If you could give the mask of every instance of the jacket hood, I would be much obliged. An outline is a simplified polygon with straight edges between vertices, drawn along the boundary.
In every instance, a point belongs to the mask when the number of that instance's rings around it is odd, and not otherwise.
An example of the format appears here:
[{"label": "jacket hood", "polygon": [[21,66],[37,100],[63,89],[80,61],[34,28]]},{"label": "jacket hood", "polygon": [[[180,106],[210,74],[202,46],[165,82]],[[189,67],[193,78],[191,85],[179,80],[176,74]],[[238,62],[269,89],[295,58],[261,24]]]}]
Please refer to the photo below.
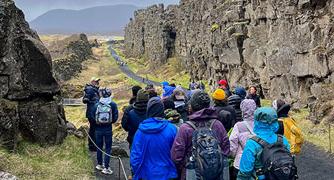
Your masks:
[{"label": "jacket hood", "polygon": [[218,115],[215,109],[216,108],[211,107],[210,108],[206,108],[199,111],[195,112],[189,116],[189,120],[194,121],[205,121],[213,119],[218,119]]},{"label": "jacket hood", "polygon": [[150,118],[145,120],[140,124],[139,129],[140,130],[145,133],[151,134],[155,134],[160,132],[166,128],[169,122],[167,120],[163,119],[154,118]]},{"label": "jacket hood", "polygon": [[243,120],[246,121],[254,121],[254,112],[256,111],[257,107],[257,106],[254,100],[250,99],[246,99],[241,102],[240,108],[242,112]]},{"label": "jacket hood", "polygon": [[106,97],[108,98],[100,98],[99,102],[103,104],[110,104],[112,101],[111,97]]},{"label": "jacket hood", "polygon": [[279,126],[278,122],[275,122],[270,124],[261,122],[262,121],[254,121],[254,132],[256,135],[263,136],[270,136],[275,135],[279,128]]},{"label": "jacket hood", "polygon": [[173,93],[173,92],[175,89],[175,87],[172,87],[168,85],[167,86],[163,86],[163,97],[170,97]]},{"label": "jacket hood", "polygon": [[277,111],[278,116],[279,118],[282,117],[288,117],[288,114],[291,108],[291,105],[287,104],[284,104],[284,105],[280,107]]},{"label": "jacket hood", "polygon": [[258,136],[263,137],[269,137],[273,135],[278,131],[279,127],[277,115],[275,109],[268,107],[261,107],[256,110],[254,114],[254,121],[255,119],[254,126],[254,131]]}]

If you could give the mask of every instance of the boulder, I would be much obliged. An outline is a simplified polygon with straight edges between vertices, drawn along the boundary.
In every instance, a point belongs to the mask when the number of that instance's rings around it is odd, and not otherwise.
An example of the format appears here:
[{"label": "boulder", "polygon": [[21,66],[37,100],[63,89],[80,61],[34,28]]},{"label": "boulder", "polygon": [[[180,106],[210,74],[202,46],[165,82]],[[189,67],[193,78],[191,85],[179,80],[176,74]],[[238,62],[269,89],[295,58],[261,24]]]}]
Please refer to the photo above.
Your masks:
[{"label": "boulder", "polygon": [[60,94],[60,89],[58,84],[52,74],[52,68],[51,57],[47,49],[46,49],[36,33],[30,29],[28,23],[25,21],[23,12],[17,8],[12,0],[2,0],[0,3],[0,78],[1,85],[0,92],[0,139],[8,149],[15,149],[18,135],[21,133],[23,138],[42,144],[54,144],[61,143],[66,136],[66,130],[64,122],[63,108],[56,97]]}]

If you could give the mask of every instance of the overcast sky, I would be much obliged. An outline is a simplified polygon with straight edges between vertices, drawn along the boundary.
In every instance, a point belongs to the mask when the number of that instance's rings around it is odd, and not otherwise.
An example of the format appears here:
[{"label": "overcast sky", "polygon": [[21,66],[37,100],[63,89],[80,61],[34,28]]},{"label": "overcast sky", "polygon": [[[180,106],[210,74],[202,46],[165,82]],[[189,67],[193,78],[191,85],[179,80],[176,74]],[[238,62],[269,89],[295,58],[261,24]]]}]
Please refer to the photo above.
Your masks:
[{"label": "overcast sky", "polygon": [[105,5],[126,4],[130,4],[135,5],[139,7],[145,7],[154,4],[163,3],[167,5],[170,4],[176,4],[180,1],[178,0],[13,0],[15,1],[17,6],[24,11],[27,20],[30,21],[41,15],[46,12],[53,9],[80,9],[97,6]]}]

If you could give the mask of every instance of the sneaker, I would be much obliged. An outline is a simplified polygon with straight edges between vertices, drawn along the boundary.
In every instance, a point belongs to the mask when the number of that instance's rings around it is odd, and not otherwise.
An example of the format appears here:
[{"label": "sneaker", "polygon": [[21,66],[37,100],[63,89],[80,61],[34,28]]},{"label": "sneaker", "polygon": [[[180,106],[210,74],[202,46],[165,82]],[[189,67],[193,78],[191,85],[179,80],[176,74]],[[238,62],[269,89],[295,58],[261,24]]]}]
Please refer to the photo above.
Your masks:
[{"label": "sneaker", "polygon": [[97,170],[102,171],[104,168],[104,166],[102,165],[97,165],[96,168]]},{"label": "sneaker", "polygon": [[104,168],[102,171],[103,174],[109,175],[113,174],[113,172],[110,167],[108,168]]}]

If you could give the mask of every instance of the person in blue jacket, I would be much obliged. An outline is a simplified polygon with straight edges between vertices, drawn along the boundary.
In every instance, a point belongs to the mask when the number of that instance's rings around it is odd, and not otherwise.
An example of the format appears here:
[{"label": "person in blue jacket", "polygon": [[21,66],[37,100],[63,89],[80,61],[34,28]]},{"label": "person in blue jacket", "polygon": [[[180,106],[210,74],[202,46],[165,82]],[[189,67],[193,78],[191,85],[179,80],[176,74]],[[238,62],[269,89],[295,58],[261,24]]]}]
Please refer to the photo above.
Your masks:
[{"label": "person in blue jacket", "polygon": [[132,147],[130,158],[130,162],[134,175],[133,179],[136,180],[142,179],[147,180],[167,180],[177,178],[177,171],[175,166],[171,158],[170,152],[177,132],[177,128],[167,120],[163,119],[164,117],[164,107],[162,102],[160,98],[154,97],[149,100],[147,107],[147,115],[148,119],[144,120],[140,125],[138,130],[135,135]]},{"label": "person in blue jacket", "polygon": [[[92,79],[91,77],[91,82],[85,86],[84,91],[83,103],[86,104],[87,104],[86,115],[87,120],[88,118],[89,124],[89,136],[93,138],[92,139],[96,144],[95,137],[95,126],[96,128],[95,115],[96,108],[95,106],[97,102],[99,102],[100,97],[99,92],[99,85],[100,79],[95,77],[93,77]],[[96,151],[96,148],[93,143],[89,138],[88,141],[88,146],[90,151]]]},{"label": "person in blue jacket", "polygon": [[[273,144],[277,142],[278,137],[276,133],[279,128],[278,120],[278,116],[274,108],[267,107],[263,107],[256,110],[254,114],[254,132],[257,136],[265,141],[270,144]],[[237,180],[253,180],[256,175],[256,169],[263,167],[259,159],[263,149],[258,143],[251,139],[249,139],[246,144],[241,158],[240,165],[240,169]],[[286,138],[284,136],[283,141],[286,149],[290,150],[290,146]],[[258,177],[258,180],[263,180],[265,179],[264,175]]]}]

